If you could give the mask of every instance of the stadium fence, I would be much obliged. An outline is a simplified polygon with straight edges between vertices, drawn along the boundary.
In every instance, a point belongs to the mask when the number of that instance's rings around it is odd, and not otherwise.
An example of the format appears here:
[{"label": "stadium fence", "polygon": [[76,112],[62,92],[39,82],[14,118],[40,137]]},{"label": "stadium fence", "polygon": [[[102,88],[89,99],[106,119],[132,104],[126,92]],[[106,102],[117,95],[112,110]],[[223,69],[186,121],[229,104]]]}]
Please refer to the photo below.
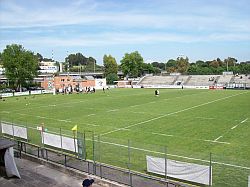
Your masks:
[{"label": "stadium fence", "polygon": [[[192,155],[186,155],[183,151],[174,152],[168,149],[168,147],[125,140],[110,138],[94,134],[92,131],[77,132],[76,134],[69,130],[64,130],[60,128],[47,128],[43,126],[37,126],[19,125],[1,120],[1,136],[10,138],[17,142],[16,150],[20,156],[23,154],[30,154],[36,157],[50,161],[91,174],[107,179],[131,186],[173,186],[204,185],[196,182],[191,182],[184,179],[178,179],[170,175],[172,168],[168,165],[168,160],[172,160],[178,163],[189,163],[185,171],[188,172],[195,165],[207,166],[209,170],[208,186],[247,186],[250,173],[249,161],[245,160],[239,160],[223,155],[200,153],[192,153]],[[162,175],[148,172],[146,156],[165,159],[165,167]],[[51,133],[52,140],[56,141],[57,147],[52,144],[50,145],[45,144],[45,138],[42,132]],[[27,139],[22,133],[27,133]],[[64,147],[64,142],[69,147]],[[66,142],[62,141],[67,140]]]}]

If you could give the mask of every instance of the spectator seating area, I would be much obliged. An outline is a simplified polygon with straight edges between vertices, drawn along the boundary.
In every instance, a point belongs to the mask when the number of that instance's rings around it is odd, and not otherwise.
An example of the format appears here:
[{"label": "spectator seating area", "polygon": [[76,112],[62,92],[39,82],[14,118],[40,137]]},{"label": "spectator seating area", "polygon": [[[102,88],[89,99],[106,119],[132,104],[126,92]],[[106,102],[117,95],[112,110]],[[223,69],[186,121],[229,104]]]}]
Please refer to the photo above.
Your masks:
[{"label": "spectator seating area", "polygon": [[159,76],[155,76],[149,75],[151,76],[145,76],[136,84],[141,86],[152,85],[156,85],[160,86],[165,85],[163,86],[170,85],[175,85],[196,86],[216,86],[214,85],[221,86],[225,86],[230,83],[237,83],[241,84],[242,83],[247,85],[247,87],[250,87],[250,75],[179,75]]},{"label": "spectator seating area", "polygon": [[142,85],[140,86],[149,85],[169,85],[173,84],[174,80],[175,80],[176,76],[147,76],[143,78],[138,84]]},{"label": "spectator seating area", "polygon": [[222,85],[226,85],[226,84],[231,82],[231,78],[232,79],[234,75],[220,75],[219,80],[218,78],[217,84]]}]

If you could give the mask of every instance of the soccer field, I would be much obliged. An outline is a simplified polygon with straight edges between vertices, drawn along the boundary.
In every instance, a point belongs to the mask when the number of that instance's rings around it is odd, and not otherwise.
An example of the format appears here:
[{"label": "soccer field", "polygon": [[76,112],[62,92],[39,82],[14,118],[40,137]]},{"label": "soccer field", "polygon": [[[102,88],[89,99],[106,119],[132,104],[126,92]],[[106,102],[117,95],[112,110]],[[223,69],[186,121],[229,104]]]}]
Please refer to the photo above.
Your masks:
[{"label": "soccer field", "polygon": [[[212,153],[213,180],[213,186],[247,186],[247,181],[250,174],[250,92],[242,90],[190,90],[160,89],[160,97],[155,97],[153,89],[112,89],[105,92],[98,91],[94,94],[52,95],[46,95],[6,98],[5,101],[0,101],[0,112],[1,120],[13,123],[36,127],[44,123],[46,128],[61,128],[65,130],[70,130],[74,125],[78,125],[78,131],[84,132],[93,131],[95,135],[99,136],[103,143],[100,160],[106,163],[126,167],[127,149],[128,139],[131,145],[132,161],[131,159],[132,169],[145,173],[145,155],[161,156],[165,148],[169,158],[183,161],[208,165],[210,157],[210,153]],[[139,152],[144,152],[143,157]]]}]

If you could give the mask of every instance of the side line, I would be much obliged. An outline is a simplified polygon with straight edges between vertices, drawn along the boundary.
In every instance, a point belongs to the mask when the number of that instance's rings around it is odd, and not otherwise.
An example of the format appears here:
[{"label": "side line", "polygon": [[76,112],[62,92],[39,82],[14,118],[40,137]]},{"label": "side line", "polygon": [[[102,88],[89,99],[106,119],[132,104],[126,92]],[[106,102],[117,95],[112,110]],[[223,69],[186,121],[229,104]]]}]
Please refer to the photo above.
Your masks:
[{"label": "side line", "polygon": [[[224,144],[232,144],[228,142],[214,141],[216,140],[210,140],[196,139],[191,139],[194,140],[201,141],[210,142]],[[165,136],[174,137],[179,137],[177,136],[172,135],[157,133],[151,133],[155,135]],[[183,138],[188,138],[186,137],[180,137]]]},{"label": "side line", "polygon": [[241,123],[241,124],[247,121],[249,119],[247,118],[239,123]]},{"label": "side line", "polygon": [[172,135],[165,134],[157,133],[153,133],[151,134],[157,135],[166,136],[170,136],[171,137],[175,135]]},{"label": "side line", "polygon": [[230,129],[234,129],[239,125],[235,125],[235,126]]},{"label": "side line", "polygon": [[216,141],[223,137],[224,136],[220,136],[213,141]]},{"label": "side line", "polygon": [[[222,98],[211,101],[201,104],[191,107],[184,109],[174,112],[159,116],[148,120],[144,121],[124,127],[124,128],[128,128],[140,125],[146,123],[160,119],[165,117],[168,116],[179,113],[190,110],[196,108],[206,105],[219,101],[227,99],[233,97],[243,94],[245,94],[248,92],[241,92],[243,93],[236,94]],[[105,133],[99,135],[101,136],[105,135],[115,132],[120,131],[122,128],[119,129],[107,132]]]}]

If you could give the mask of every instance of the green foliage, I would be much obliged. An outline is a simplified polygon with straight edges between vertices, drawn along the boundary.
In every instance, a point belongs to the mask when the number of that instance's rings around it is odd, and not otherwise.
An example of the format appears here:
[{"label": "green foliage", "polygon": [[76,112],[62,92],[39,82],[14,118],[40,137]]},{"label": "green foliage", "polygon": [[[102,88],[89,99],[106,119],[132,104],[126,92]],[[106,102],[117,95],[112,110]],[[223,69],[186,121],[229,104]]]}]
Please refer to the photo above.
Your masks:
[{"label": "green foliage", "polygon": [[142,66],[143,74],[147,74],[145,73],[149,74],[153,73],[156,74],[160,72],[161,71],[159,67],[154,67],[152,64],[148,63],[143,63]]},{"label": "green foliage", "polygon": [[7,78],[8,78],[15,88],[20,88],[25,84],[30,81],[32,81],[35,76],[37,76],[38,64],[38,60],[37,56],[33,54],[34,53],[25,49],[20,45],[14,44],[10,45],[7,45],[2,54],[3,67],[5,68],[5,74]]},{"label": "green foliage", "polygon": [[118,70],[118,66],[115,58],[110,55],[106,56],[108,55],[104,55],[103,59],[104,69],[104,73],[105,77],[106,77],[111,74],[117,74]]},{"label": "green foliage", "polygon": [[176,61],[177,67],[177,72],[182,73],[183,73],[187,72],[189,65],[189,60],[186,56],[186,58],[180,57],[178,57]]},{"label": "green foliage", "polygon": [[96,63],[96,60],[92,57],[86,58],[88,57],[83,56],[83,54],[79,53],[75,53],[77,54],[73,54],[67,55],[69,56],[65,58],[66,65],[69,65],[70,68],[74,66],[85,65],[90,65]]},{"label": "green foliage", "polygon": [[132,77],[137,77],[142,75],[143,71],[143,60],[142,56],[137,52],[139,51],[137,51],[130,53],[126,53],[121,61],[121,67],[124,74],[124,75]]},{"label": "green foliage", "polygon": [[168,60],[167,64],[166,62],[167,71],[171,73],[176,72],[177,68],[177,64],[176,60],[172,59],[171,59],[169,60]]},{"label": "green foliage", "polygon": [[153,62],[151,63],[153,67],[154,67],[161,70],[165,70],[165,63]]},{"label": "green foliage", "polygon": [[111,73],[107,75],[106,78],[107,84],[113,84],[115,83],[113,82],[118,80],[118,77],[116,73]]}]

